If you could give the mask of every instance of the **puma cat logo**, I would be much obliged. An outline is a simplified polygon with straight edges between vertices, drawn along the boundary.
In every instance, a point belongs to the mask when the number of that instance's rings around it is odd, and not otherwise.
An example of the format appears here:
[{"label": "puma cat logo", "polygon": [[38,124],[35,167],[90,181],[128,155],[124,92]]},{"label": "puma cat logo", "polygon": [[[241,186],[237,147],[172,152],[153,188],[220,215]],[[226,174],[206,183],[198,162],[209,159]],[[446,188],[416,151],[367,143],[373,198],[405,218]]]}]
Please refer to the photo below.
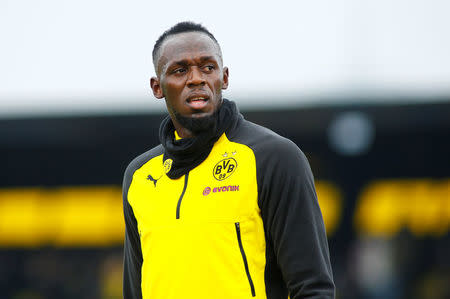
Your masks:
[{"label": "puma cat logo", "polygon": [[147,178],[147,180],[149,180],[153,182],[155,187],[156,187],[156,184],[157,182],[161,177],[157,179],[155,179],[149,174]]}]

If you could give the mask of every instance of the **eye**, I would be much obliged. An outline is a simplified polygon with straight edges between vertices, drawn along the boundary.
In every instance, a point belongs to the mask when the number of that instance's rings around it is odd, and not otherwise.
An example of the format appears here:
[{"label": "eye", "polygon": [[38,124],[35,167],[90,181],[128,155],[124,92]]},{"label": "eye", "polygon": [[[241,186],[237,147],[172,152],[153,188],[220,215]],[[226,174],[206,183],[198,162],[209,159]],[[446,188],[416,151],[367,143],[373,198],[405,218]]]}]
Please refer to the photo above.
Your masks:
[{"label": "eye", "polygon": [[186,69],[184,68],[178,68],[174,70],[171,72],[174,74],[181,74],[186,72]]},{"label": "eye", "polygon": [[213,71],[215,69],[214,65],[207,65],[203,67],[205,68],[204,69],[209,72]]}]

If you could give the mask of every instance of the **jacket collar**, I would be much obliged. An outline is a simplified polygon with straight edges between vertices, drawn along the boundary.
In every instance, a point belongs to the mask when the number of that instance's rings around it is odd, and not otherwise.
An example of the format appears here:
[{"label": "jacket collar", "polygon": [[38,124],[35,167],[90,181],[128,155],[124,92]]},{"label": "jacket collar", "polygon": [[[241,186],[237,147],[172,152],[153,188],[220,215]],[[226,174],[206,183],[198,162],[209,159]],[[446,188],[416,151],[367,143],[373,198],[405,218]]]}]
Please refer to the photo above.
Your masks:
[{"label": "jacket collar", "polygon": [[186,174],[204,161],[211,151],[215,143],[222,135],[222,134],[235,127],[239,119],[243,118],[237,108],[235,103],[223,98],[223,102],[218,111],[214,127],[191,138],[187,138],[176,140],[174,135],[175,129],[169,115],[162,121],[159,132],[159,139],[164,148],[164,152],[163,161],[167,176],[172,179],[176,179]]}]

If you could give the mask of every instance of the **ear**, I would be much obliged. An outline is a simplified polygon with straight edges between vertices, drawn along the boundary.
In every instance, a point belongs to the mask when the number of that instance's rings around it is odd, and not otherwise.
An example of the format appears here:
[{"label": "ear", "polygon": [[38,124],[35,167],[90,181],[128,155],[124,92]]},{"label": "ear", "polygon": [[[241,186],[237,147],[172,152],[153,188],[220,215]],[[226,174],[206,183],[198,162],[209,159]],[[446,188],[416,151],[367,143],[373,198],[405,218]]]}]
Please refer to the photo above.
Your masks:
[{"label": "ear", "polygon": [[222,89],[227,89],[229,81],[228,79],[229,77],[229,72],[228,67],[224,67],[223,70],[223,82]]},{"label": "ear", "polygon": [[162,90],[159,79],[156,77],[151,77],[150,81],[150,85],[154,95],[157,99],[160,99],[164,98],[163,90]]}]

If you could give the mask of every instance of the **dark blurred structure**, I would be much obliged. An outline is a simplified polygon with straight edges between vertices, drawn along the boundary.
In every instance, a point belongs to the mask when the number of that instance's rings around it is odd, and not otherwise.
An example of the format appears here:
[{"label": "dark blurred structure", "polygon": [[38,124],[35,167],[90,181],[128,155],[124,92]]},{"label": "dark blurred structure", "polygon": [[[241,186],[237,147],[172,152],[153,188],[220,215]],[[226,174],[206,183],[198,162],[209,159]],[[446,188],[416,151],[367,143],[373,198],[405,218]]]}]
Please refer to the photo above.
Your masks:
[{"label": "dark blurred structure", "polygon": [[[327,225],[332,262],[339,298],[450,298],[450,141],[450,100],[426,104],[346,105],[278,110],[242,111],[247,119],[267,127],[292,140],[304,151],[309,159],[318,184],[322,186],[318,192]],[[114,188],[117,199],[106,203],[121,208],[120,187],[123,173],[128,163],[136,156],[157,144],[159,123],[165,115],[155,114],[74,117],[44,117],[0,120],[0,191],[0,215],[12,220],[0,222],[0,298],[67,298],[121,298],[122,251],[120,238],[112,237],[104,242],[96,243],[100,238],[90,238],[90,227],[95,225],[96,215],[91,215],[82,232],[75,236],[64,234],[57,241],[53,240],[51,223],[47,226],[48,234],[40,240],[33,231],[29,236],[13,231],[27,221],[44,222],[64,210],[57,210],[58,195],[44,206],[55,211],[35,210],[33,221],[25,217],[34,213],[29,211],[8,216],[6,211],[21,211],[22,206],[28,209],[27,193],[39,188],[42,201],[50,200],[45,194],[66,188]],[[115,208],[115,226],[122,225],[123,220]],[[74,202],[86,203],[85,199],[75,196]],[[18,208],[10,208],[17,202]]]}]

